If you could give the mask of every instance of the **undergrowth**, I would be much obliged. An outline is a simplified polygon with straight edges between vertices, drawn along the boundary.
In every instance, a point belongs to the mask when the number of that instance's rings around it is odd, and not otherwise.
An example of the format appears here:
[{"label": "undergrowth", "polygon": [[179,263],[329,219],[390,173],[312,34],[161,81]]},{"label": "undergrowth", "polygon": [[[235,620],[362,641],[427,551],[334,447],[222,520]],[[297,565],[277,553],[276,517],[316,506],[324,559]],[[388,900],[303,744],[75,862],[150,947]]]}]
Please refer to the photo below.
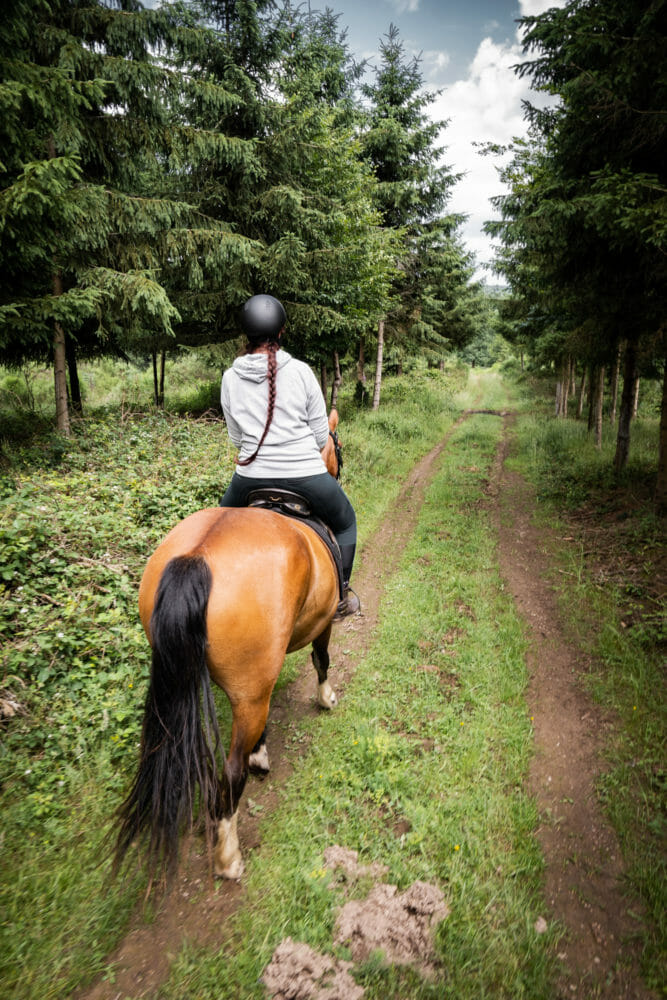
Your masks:
[{"label": "undergrowth", "polygon": [[[140,892],[141,877],[109,889],[107,849],[102,839],[135,769],[150,653],[135,608],[142,566],[158,542],[177,521],[199,508],[216,505],[234,469],[234,452],[220,417],[184,418],[168,410],[124,408],[105,413],[88,401],[92,416],[74,421],[72,438],[35,433],[36,424],[16,443],[4,438],[0,482],[0,801],[3,815],[0,862],[0,980],[14,998],[64,996],[101,970],[105,955],[114,945]],[[411,382],[410,392],[399,379],[388,385],[381,412],[359,412],[343,394],[340,407],[345,460],[343,484],[355,503],[363,537],[376,526],[412,464],[443,434],[454,413],[453,397],[463,375],[426,375]],[[431,414],[428,425],[419,417],[423,407]],[[285,684],[294,673],[290,667],[278,683]]]}]

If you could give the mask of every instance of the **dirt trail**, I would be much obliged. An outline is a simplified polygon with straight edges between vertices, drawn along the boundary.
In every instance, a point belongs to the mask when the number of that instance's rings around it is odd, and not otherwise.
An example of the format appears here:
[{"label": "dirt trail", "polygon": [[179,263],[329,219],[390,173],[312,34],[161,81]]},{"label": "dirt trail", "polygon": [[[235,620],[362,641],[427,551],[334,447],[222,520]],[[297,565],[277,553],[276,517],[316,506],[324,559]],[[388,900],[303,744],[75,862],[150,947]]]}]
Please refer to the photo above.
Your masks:
[{"label": "dirt trail", "polygon": [[[504,468],[511,416],[504,411],[505,433],[497,454],[488,489],[491,511],[497,525],[501,568],[529,630],[530,709],[534,720],[536,755],[530,777],[531,792],[536,796],[543,820],[538,835],[546,858],[546,901],[552,912],[544,916],[561,921],[568,933],[561,946],[563,970],[556,997],[652,1000],[653,995],[644,989],[637,972],[637,921],[629,914],[638,910],[622,896],[620,853],[611,830],[599,812],[592,788],[600,766],[598,754],[606,722],[576,683],[580,654],[568,645],[560,628],[554,594],[544,578],[546,563],[542,538],[531,524],[533,500],[524,482]],[[186,940],[201,946],[220,946],[226,918],[245,902],[243,884],[226,882],[212,886],[206,857],[193,844],[179,882],[150,924],[139,910],[126,937],[109,960],[109,975],[78,995],[78,1000],[137,1000],[155,993]],[[335,689],[341,692],[373,641],[384,583],[395,570],[413,530],[438,458],[449,440],[450,432],[410,473],[391,512],[365,547],[353,580],[363,602],[363,615],[337,626],[333,635],[331,680]],[[276,807],[279,792],[291,772],[296,753],[301,753],[299,721],[315,712],[315,672],[307,667],[297,681],[277,692],[272,703],[268,743],[272,769],[267,779],[250,778],[241,805],[239,831],[243,855],[262,850],[258,823]],[[466,412],[455,427],[474,411]]]},{"label": "dirt trail", "polygon": [[530,789],[539,806],[541,819],[538,836],[546,860],[545,895],[552,914],[566,929],[559,956],[562,963],[558,997],[612,998],[616,1000],[646,1000],[655,996],[643,986],[638,970],[641,923],[638,903],[624,895],[622,859],[615,833],[601,812],[593,786],[602,769],[601,752],[609,721],[584,691],[577,677],[585,666],[582,651],[570,644],[561,624],[554,590],[546,580],[545,533],[531,522],[535,499],[525,481],[505,467],[512,418],[505,416],[503,440],[496,457],[490,485],[497,528],[501,571],[527,627],[529,641],[528,664],[530,679],[527,697],[535,732],[535,753],[530,774]]}]

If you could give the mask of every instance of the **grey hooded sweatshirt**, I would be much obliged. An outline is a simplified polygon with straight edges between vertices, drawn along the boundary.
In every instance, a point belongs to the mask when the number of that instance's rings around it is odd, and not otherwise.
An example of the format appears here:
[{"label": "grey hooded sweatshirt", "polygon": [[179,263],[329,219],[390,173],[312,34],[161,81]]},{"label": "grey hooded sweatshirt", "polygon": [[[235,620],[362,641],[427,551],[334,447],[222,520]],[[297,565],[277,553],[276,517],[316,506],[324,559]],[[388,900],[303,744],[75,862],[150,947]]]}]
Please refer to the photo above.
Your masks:
[{"label": "grey hooded sweatshirt", "polygon": [[[319,451],[327,444],[328,423],[325,403],[319,384],[308,365],[294,358],[285,350],[277,350],[276,398],[273,419],[266,438],[255,460],[248,466],[238,466],[235,474],[252,478],[296,478],[320,474],[327,471]],[[264,430],[268,407],[267,354],[257,353],[240,356],[223,375],[221,390],[221,403],[230,438],[240,450],[239,458],[243,459],[253,454]]]}]

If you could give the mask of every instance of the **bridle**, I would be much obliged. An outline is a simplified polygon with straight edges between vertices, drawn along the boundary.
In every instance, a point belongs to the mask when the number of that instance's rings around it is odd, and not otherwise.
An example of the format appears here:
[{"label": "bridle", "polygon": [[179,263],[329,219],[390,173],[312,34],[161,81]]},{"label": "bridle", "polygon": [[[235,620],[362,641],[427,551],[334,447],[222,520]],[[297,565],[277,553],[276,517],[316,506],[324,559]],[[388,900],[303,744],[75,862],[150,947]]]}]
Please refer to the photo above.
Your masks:
[{"label": "bridle", "polygon": [[336,431],[329,430],[329,434],[332,439],[337,462],[337,468],[336,479],[339,480],[341,469],[343,465],[342,452],[342,448]]}]

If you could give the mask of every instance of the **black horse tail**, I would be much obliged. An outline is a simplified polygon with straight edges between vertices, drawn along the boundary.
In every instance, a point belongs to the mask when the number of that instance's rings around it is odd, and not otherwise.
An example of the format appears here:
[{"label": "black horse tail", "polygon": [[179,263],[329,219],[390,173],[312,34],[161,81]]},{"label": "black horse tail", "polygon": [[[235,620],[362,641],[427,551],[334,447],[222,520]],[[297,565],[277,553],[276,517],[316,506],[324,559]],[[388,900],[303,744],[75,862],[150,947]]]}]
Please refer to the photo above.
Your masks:
[{"label": "black horse tail", "polygon": [[135,840],[146,847],[149,871],[172,875],[177,864],[179,835],[185,825],[192,827],[197,812],[203,821],[209,845],[213,842],[218,791],[216,761],[220,740],[215,707],[206,660],[206,610],[212,582],[211,572],[204,558],[198,555],[174,557],[164,569],[158,588],[150,624],[152,651],[151,677],[145,705],[139,766],[132,788],[117,813],[120,823],[115,852],[115,870],[120,866],[129,848]]}]

